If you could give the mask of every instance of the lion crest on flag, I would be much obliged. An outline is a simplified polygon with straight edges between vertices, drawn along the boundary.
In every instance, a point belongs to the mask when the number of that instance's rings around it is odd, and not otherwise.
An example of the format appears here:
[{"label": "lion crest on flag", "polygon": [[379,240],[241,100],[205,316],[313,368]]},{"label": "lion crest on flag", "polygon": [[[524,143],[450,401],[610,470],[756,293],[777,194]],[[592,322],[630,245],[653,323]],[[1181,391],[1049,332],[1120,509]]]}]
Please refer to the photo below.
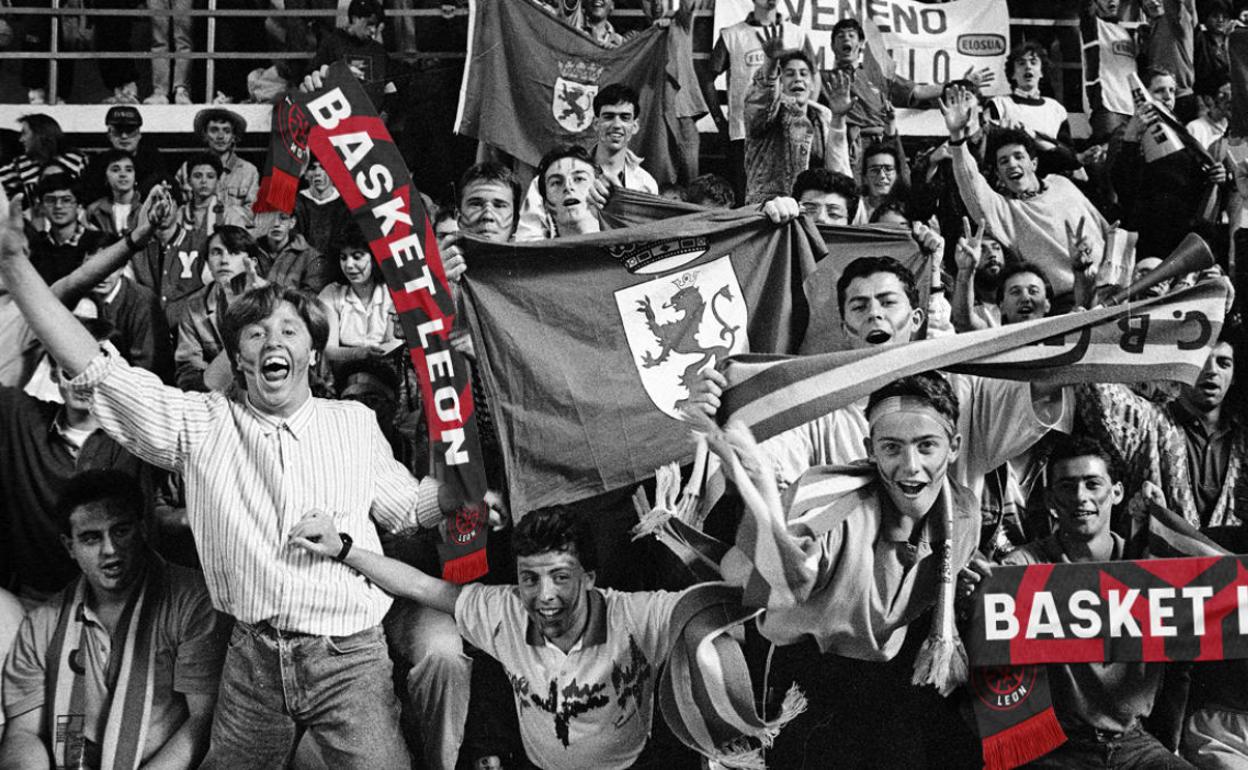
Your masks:
[{"label": "lion crest on flag", "polygon": [[598,81],[604,68],[600,65],[583,61],[558,61],[559,74],[554,83],[552,103],[552,114],[561,127],[574,134],[586,131],[592,124],[594,118],[593,101],[599,90]]},{"label": "lion crest on flag", "polygon": [[614,294],[636,369],[651,400],[659,410],[676,419],[689,396],[689,388],[699,372],[722,361],[728,356],[748,351],[746,328],[748,312],[730,257],[725,257],[621,290]]}]

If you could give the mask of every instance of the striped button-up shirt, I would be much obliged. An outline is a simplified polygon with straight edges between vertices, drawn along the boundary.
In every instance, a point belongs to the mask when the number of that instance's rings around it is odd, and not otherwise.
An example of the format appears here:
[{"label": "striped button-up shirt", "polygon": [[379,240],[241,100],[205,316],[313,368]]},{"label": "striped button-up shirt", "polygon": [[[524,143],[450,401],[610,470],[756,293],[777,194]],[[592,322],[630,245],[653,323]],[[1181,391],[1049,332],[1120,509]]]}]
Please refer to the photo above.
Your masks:
[{"label": "striped button-up shirt", "polygon": [[93,397],[93,410],[106,432],[142,460],[184,475],[188,516],[214,606],[246,623],[267,622],[281,630],[321,635],[349,635],[380,623],[392,599],[357,572],[335,561],[306,553],[288,542],[290,531],[307,511],[318,508],[333,514],[338,531],[349,533],[362,548],[381,550],[374,522],[393,532],[416,524],[432,526],[440,519],[435,482],[428,478],[418,483],[394,457],[370,410],[358,403],[311,398],[287,419],[261,413],[242,399],[234,401],[219,393],[187,393],[165,386],[155,374],[130,366],[107,347],[70,386]]}]

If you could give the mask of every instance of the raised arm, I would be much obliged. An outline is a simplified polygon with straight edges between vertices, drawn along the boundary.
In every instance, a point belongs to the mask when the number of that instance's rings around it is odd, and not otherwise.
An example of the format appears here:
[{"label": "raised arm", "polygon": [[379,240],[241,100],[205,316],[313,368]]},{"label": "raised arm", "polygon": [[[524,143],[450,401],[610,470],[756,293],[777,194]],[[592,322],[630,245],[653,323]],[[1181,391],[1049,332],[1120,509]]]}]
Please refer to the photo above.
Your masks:
[{"label": "raised arm", "polygon": [[137,224],[128,236],[105,248],[94,253],[72,272],[53,283],[51,287],[52,292],[62,303],[70,303],[85,295],[104,278],[126,263],[137,248],[142,248],[152,234],[152,222],[163,219],[165,207],[173,206],[165,187],[157,185],[150,191],[139,213]]},{"label": "raised arm", "polygon": [[963,332],[987,328],[988,324],[974,313],[975,292],[973,282],[981,255],[982,247],[982,238],[985,228],[984,223],[980,223],[977,231],[973,231],[967,218],[962,217],[962,235],[956,245],[955,256],[957,271],[953,300],[951,304],[952,322],[957,331]]},{"label": "raised arm", "polygon": [[1004,197],[992,189],[988,182],[979,172],[977,163],[965,144],[971,133],[978,111],[978,105],[972,93],[960,87],[953,87],[948,92],[947,101],[942,98],[941,107],[949,133],[950,154],[955,178],[961,197],[973,219],[984,223],[1008,246],[1013,246],[1014,231],[1008,205]]},{"label": "raised arm", "polygon": [[100,351],[97,341],[63,304],[36,270],[29,257],[29,247],[24,231],[21,212],[21,195],[11,202],[0,202],[0,274],[33,331],[56,361],[62,365],[71,376],[81,373]]},{"label": "raised arm", "polygon": [[[341,561],[374,582],[389,594],[410,599],[453,615],[460,590],[459,586],[433,577],[400,561],[360,548],[351,547]],[[313,510],[306,514],[290,533],[290,542],[314,555],[337,559],[343,548],[343,542],[334,525],[331,515],[319,510]]]}]

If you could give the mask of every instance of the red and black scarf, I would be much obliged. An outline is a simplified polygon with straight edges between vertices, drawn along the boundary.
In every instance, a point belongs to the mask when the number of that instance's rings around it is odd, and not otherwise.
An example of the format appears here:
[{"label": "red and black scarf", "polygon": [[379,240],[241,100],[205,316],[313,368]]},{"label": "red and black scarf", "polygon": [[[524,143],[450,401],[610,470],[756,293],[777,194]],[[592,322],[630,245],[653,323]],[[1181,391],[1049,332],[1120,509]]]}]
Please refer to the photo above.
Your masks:
[{"label": "red and black scarf", "polygon": [[255,211],[292,211],[300,175],[311,154],[321,163],[367,239],[386,280],[408,342],[411,361],[418,377],[430,437],[431,473],[451,489],[455,498],[467,503],[446,517],[444,538],[438,544],[443,578],[463,584],[488,571],[485,549],[489,521],[483,501],[486,479],[477,430],[468,361],[449,345],[450,333],[456,322],[455,307],[430,220],[401,155],[374,106],[345,64],[330,65],[322,89],[287,94],[275,109],[272,136]]}]

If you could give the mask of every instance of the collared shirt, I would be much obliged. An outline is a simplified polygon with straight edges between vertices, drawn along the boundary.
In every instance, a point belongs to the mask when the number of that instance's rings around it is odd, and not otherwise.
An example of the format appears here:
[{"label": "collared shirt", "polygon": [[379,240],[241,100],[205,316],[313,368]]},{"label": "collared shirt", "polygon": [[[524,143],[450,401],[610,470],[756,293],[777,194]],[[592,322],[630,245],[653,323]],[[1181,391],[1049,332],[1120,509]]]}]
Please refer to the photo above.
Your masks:
[{"label": "collared shirt", "polygon": [[1187,464],[1193,495],[1202,524],[1206,526],[1222,494],[1223,486],[1231,460],[1232,448],[1235,427],[1230,419],[1223,419],[1211,431],[1204,421],[1184,408],[1175,400],[1168,405],[1167,409],[1175,424],[1182,429],[1187,441]]},{"label": "collared shirt", "polygon": [[180,473],[185,480],[188,517],[215,607],[246,623],[268,622],[277,629],[320,635],[349,635],[377,625],[391,604],[390,596],[347,566],[289,546],[289,533],[310,509],[333,512],[337,528],[371,551],[381,551],[375,523],[393,532],[414,525],[432,526],[440,520],[435,481],[428,478],[418,483],[394,457],[371,411],[358,403],[310,398],[288,419],[272,416],[218,393],[186,393],[163,385],[155,374],[131,367],[107,347],[70,385],[78,392],[93,394],[93,411],[106,431],[138,456],[157,466]]},{"label": "collared shirt", "polygon": [[336,313],[339,345],[346,347],[359,347],[371,344],[385,344],[395,340],[390,315],[394,310],[393,299],[384,285],[375,285],[367,305],[358,297],[349,285],[337,283],[325,287],[319,296],[322,302]]},{"label": "collared shirt", "polygon": [[[228,620],[213,611],[201,577],[191,570],[174,565],[165,565],[164,587],[155,617],[155,651],[152,706],[148,721],[146,745],[141,749],[141,759],[150,759],[184,723],[189,713],[184,696],[190,694],[216,695],[228,636]],[[4,710],[9,721],[42,706],[52,708],[47,702],[48,680],[60,662],[47,657],[62,606],[73,597],[68,590],[28,613],[21,625],[4,668]],[[106,677],[111,656],[123,652],[124,639],[113,639],[90,606],[82,605],[86,643],[78,659],[84,669],[85,737],[102,744],[103,729],[110,703]]]},{"label": "collared shirt", "polygon": [[[1119,733],[1128,731],[1151,712],[1164,670],[1164,664],[1124,663],[1087,663],[1083,664],[1048,664],[1055,710],[1059,720],[1067,729],[1092,729]],[[1018,565],[1071,562],[1056,533],[1028,544],[1006,555],[1001,561],[1006,565]],[[1113,542],[1112,560],[1122,560],[1125,542],[1118,534],[1110,532]]]},{"label": "collared shirt", "polygon": [[[256,166],[238,156],[236,152],[231,152],[222,163],[223,172],[218,181],[217,188],[217,196],[227,205],[231,205],[250,210],[251,205],[255,202],[258,192],[260,175]],[[190,190],[185,162],[177,171],[176,179],[182,190]]]},{"label": "collared shirt", "polygon": [[528,616],[515,586],[490,586],[471,584],[464,586],[455,606],[455,618],[461,636],[501,662],[511,683],[524,746],[530,761],[548,770],[621,769],[631,767],[643,749],[650,732],[656,677],[672,641],[671,614],[682,593],[666,592],[627,593],[595,589],[588,591],[589,616],[585,633],[567,653],[544,638]]}]

